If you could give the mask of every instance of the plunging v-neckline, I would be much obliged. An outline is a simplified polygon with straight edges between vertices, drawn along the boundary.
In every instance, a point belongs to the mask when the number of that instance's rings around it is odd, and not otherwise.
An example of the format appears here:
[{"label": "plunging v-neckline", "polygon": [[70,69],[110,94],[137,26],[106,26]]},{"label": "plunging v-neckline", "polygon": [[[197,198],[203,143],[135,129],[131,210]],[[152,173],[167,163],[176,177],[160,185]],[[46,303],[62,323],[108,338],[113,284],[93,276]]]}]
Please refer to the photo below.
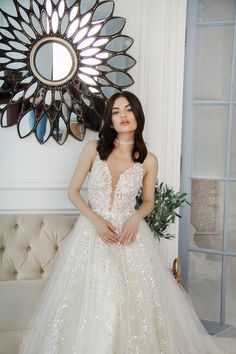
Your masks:
[{"label": "plunging v-neckline", "polygon": [[118,187],[121,179],[126,173],[135,167],[135,165],[139,162],[134,162],[131,166],[123,171],[119,176],[115,184],[113,183],[113,179],[111,171],[109,166],[107,162],[106,161],[101,159],[98,153],[98,158],[106,168],[109,176],[110,182],[110,190],[109,205],[109,209],[107,210],[111,211],[113,207],[115,201],[116,193]]}]

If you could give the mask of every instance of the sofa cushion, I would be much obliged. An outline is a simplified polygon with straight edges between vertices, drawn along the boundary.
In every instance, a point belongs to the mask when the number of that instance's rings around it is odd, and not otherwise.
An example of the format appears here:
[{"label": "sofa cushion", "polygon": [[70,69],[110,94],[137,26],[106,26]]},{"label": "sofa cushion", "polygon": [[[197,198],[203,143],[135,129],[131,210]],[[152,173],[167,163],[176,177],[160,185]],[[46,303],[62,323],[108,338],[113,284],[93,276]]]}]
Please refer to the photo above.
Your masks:
[{"label": "sofa cushion", "polygon": [[7,281],[0,281],[0,307],[1,311],[0,322],[0,331],[9,331],[14,330],[23,329],[27,327],[41,295],[46,284],[47,280],[45,279],[39,279],[35,280],[29,280]]},{"label": "sofa cushion", "polygon": [[78,216],[52,215],[0,215],[0,280],[27,280],[47,278],[50,274],[54,263],[56,254],[63,243],[66,237],[71,231]]}]

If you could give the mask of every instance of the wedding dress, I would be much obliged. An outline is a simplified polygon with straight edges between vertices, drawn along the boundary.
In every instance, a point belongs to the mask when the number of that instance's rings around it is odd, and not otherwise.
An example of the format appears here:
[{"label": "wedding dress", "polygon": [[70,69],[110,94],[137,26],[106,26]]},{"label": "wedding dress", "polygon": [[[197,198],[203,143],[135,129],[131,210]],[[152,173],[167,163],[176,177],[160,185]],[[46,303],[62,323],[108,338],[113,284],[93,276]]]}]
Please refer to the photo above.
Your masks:
[{"label": "wedding dress", "polygon": [[[136,241],[130,245],[110,245],[101,240],[90,220],[81,214],[58,256],[55,266],[34,316],[21,344],[20,354],[211,354],[223,353],[204,329],[189,301],[188,295],[176,281],[170,271],[165,265],[160,253],[158,243],[144,220],[140,221]],[[108,164],[99,158],[98,153],[89,174],[88,187],[88,200],[92,209],[113,224],[118,232],[121,232],[123,223],[134,213],[135,197],[142,183],[143,167],[141,163],[136,162],[122,173],[113,191],[112,188],[112,177]]]}]

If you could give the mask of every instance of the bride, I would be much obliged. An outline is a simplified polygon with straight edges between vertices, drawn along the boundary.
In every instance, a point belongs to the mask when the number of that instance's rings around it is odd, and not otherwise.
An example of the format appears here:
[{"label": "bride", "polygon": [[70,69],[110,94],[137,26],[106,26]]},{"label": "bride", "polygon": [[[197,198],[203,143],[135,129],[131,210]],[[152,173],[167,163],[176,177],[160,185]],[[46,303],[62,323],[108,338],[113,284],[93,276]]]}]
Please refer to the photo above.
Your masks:
[{"label": "bride", "polygon": [[[105,111],[103,125],[99,133],[99,139],[88,142],[83,149],[69,186],[68,195],[72,202],[81,214],[59,254],[53,271],[20,349],[20,354],[214,354],[223,353],[203,328],[188,298],[187,294],[178,284],[164,263],[160,253],[158,244],[143,218],[152,211],[154,204],[154,191],[158,168],[158,161],[154,153],[148,152],[142,136],[145,120],[141,105],[137,97],[128,91],[113,95],[109,100]],[[141,185],[143,189],[143,203],[139,210],[135,210],[135,198]],[[88,204],[80,193],[85,179],[88,174]]]}]

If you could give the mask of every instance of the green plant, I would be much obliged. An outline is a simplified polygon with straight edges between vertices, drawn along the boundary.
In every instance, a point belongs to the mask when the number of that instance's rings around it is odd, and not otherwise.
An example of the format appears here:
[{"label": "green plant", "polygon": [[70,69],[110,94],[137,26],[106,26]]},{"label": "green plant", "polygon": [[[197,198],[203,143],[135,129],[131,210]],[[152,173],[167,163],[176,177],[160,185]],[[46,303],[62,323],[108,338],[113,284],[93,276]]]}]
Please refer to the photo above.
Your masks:
[{"label": "green plant", "polygon": [[[144,218],[147,223],[154,234],[154,236],[160,240],[161,238],[170,239],[174,238],[176,236],[165,232],[168,226],[168,225],[175,222],[176,217],[181,218],[180,214],[177,214],[176,210],[185,203],[190,204],[186,199],[187,193],[175,192],[172,187],[168,186],[162,182],[158,186],[158,180],[155,185],[155,199],[154,208],[151,213]],[[136,198],[136,203],[135,210],[139,209],[143,201],[142,194],[142,189],[141,187]]]}]

